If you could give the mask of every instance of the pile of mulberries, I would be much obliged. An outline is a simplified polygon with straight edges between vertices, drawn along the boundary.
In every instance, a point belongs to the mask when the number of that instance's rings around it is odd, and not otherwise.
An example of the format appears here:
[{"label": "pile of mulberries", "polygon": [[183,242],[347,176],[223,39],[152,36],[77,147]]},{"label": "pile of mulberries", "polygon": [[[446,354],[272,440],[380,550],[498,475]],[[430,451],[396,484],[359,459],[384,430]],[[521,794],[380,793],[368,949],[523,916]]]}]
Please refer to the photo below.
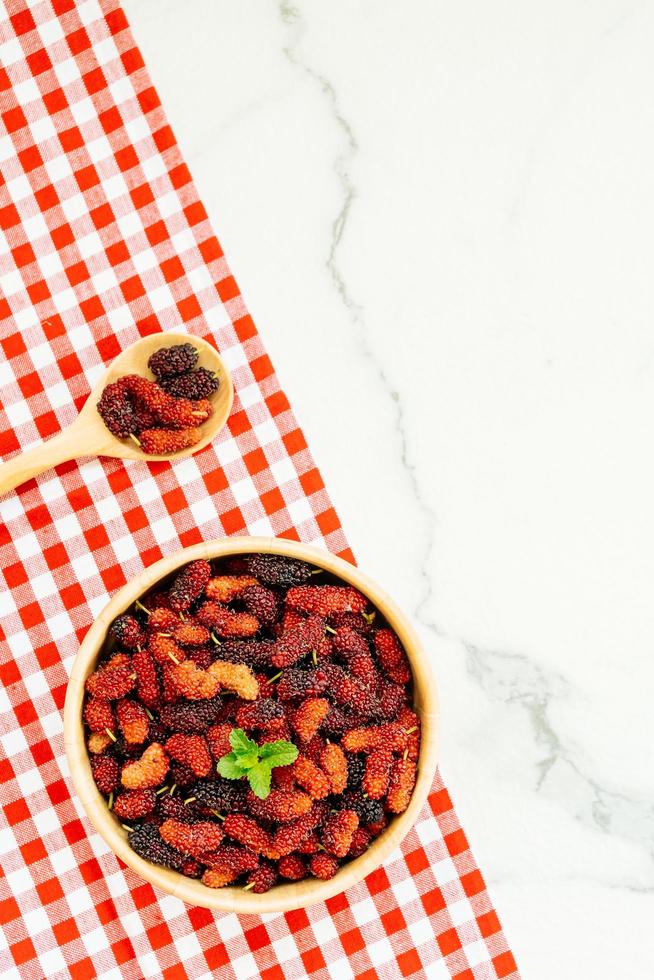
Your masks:
[{"label": "pile of mulberries", "polygon": [[[343,864],[362,855],[394,816],[407,809],[415,784],[420,748],[420,721],[412,705],[412,677],[408,658],[395,632],[361,592],[306,562],[274,555],[254,554],[191,562],[138,601],[112,623],[99,664],[87,680],[83,717],[93,776],[110,809],[126,831],[130,845],[142,858],[199,880],[209,887],[239,886],[259,894],[284,881],[332,878]],[[256,743],[263,759],[269,743],[290,742],[297,750],[295,761],[273,767],[268,795],[255,795],[246,777],[225,778],[217,764],[231,753],[233,732]],[[150,365],[161,379],[177,378],[194,371],[193,350],[185,345],[155,354]]]},{"label": "pile of mulberries", "polygon": [[149,358],[148,366],[157,380],[153,381],[137,375],[125,375],[105,387],[97,404],[98,411],[108,429],[120,439],[132,438],[147,454],[166,455],[197,444],[202,437],[200,425],[213,413],[208,398],[218,390],[219,382],[215,374],[203,367],[197,367],[198,351],[190,342],[157,349]]}]

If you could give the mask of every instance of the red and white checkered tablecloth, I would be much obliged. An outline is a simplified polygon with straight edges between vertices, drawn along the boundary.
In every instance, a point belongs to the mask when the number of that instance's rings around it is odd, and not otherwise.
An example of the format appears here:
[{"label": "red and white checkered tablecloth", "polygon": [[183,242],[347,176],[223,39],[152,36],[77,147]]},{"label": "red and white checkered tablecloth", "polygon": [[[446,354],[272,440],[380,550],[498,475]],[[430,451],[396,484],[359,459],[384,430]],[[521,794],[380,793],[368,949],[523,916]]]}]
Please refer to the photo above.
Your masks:
[{"label": "red and white checkered tablecloth", "polygon": [[440,776],[419,821],[398,852],[363,883],[324,904],[282,915],[236,917],[193,908],[156,891],[119,862],[91,827],[71,792],[63,744],[62,710],[68,674],[83,633],[117,587],[163,555],[204,539],[242,533],[285,536],[315,542],[351,559],[339,521],[205,214],[121,10],[114,0],[8,0],[0,14],[0,454],[6,457],[50,436],[71,421],[107,362],[141,334],[180,328],[216,343],[233,375],[237,400],[228,427],[210,448],[175,465],[91,460],[65,464],[0,500],[0,631],[1,853],[0,904],[0,971],[5,978],[190,978],[383,978],[418,976],[464,980],[519,976],[491,902]]}]

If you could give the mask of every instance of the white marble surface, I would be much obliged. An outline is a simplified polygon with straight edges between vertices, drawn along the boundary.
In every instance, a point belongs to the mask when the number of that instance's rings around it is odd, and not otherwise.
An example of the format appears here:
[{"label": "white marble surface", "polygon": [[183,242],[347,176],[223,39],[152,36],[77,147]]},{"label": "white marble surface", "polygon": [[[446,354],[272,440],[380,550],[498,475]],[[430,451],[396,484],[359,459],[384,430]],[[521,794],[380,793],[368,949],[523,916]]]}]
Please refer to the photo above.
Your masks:
[{"label": "white marble surface", "polygon": [[229,261],[303,425],[360,563],[414,612],[437,667],[443,706],[443,769],[526,980],[637,980],[654,976],[654,711],[654,470],[651,435],[654,416],[654,66],[654,7],[625,0],[464,3],[376,0],[283,3],[207,0],[125,0],[128,15]]}]

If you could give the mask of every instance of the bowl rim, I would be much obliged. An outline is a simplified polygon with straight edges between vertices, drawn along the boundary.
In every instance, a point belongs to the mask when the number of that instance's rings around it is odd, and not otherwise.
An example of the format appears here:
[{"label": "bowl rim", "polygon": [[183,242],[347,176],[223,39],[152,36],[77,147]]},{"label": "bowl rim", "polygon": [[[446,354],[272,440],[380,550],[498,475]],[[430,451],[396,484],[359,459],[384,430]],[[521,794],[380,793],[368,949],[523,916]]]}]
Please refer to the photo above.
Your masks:
[{"label": "bowl rim", "polygon": [[[379,867],[399,845],[414,824],[431,788],[437,765],[439,705],[437,689],[431,668],[417,633],[408,618],[380,586],[352,564],[318,547],[283,538],[242,536],[200,542],[164,557],[127,582],[111,599],[94,621],[83,640],[74,662],[67,688],[64,710],[64,742],[73,786],[91,824],[121,861],[152,885],[192,906],[242,914],[258,914],[288,911],[323,901],[357,884]],[[253,552],[277,554],[305,560],[334,574],[363,592],[381,612],[398,635],[410,660],[414,684],[414,708],[421,718],[421,747],[416,784],[407,810],[395,818],[364,854],[345,865],[328,882],[312,878],[277,885],[267,893],[256,895],[237,887],[209,888],[199,881],[141,859],[128,845],[126,832],[109,810],[93,779],[84,736],[82,713],[85,681],[101,652],[110,623],[144,593],[177,568],[191,561]]]}]

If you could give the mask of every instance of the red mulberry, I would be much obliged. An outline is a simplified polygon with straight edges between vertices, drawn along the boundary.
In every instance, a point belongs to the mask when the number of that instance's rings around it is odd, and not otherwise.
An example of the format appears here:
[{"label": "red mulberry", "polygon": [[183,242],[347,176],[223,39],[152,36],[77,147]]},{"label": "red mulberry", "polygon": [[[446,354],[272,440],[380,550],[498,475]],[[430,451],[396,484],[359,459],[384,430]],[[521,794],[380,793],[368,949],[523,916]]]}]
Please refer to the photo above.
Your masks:
[{"label": "red mulberry", "polygon": [[278,616],[278,610],[277,601],[274,593],[269,589],[260,585],[252,585],[243,591],[240,598],[247,611],[255,617],[263,626],[271,626],[276,620]]},{"label": "red mulberry", "polygon": [[307,867],[305,862],[299,855],[291,854],[281,858],[278,864],[278,870],[281,877],[293,881],[299,881],[306,877],[307,873]]},{"label": "red mulberry", "polygon": [[334,743],[330,743],[323,748],[320,754],[319,762],[321,767],[329,778],[331,791],[334,794],[340,794],[345,790],[348,780],[348,765],[347,760],[341,748]]},{"label": "red mulberry", "polygon": [[170,600],[171,608],[176,612],[186,612],[194,601],[202,594],[211,576],[211,567],[208,561],[201,559],[188,564],[176,575],[170,590]]},{"label": "red mulberry", "polygon": [[317,617],[312,617],[303,621],[290,629],[277,640],[272,657],[272,664],[279,668],[287,668],[309,653],[319,644],[324,635],[324,628],[322,620]]},{"label": "red mulberry", "polygon": [[84,720],[91,732],[100,732],[113,731],[115,728],[115,720],[112,706],[109,701],[93,697],[89,697],[86,701],[84,708],[83,715]]},{"label": "red mulberry", "polygon": [[364,611],[368,603],[367,598],[353,588],[333,585],[323,585],[319,586],[300,586],[289,589],[286,598],[287,605],[307,614],[314,614],[324,618],[334,613],[351,611],[358,612]]},{"label": "red mulberry", "polygon": [[161,694],[160,685],[154,660],[148,650],[141,650],[135,652],[132,658],[133,669],[137,676],[137,694],[139,699],[146,707],[153,709],[159,705]]},{"label": "red mulberry", "polygon": [[166,820],[159,829],[161,838],[170,846],[183,853],[196,858],[200,857],[203,853],[215,850],[221,842],[224,836],[223,830],[217,823],[207,822],[200,822],[193,824],[184,823],[174,820]]},{"label": "red mulberry", "polygon": [[166,751],[171,758],[188,766],[196,777],[203,777],[208,775],[213,768],[212,759],[207,743],[201,735],[174,734],[166,742],[165,747]]},{"label": "red mulberry", "polygon": [[287,823],[307,814],[311,810],[313,803],[311,797],[299,790],[289,790],[281,789],[273,789],[265,799],[259,799],[254,793],[248,792],[248,810],[259,820]]},{"label": "red mulberry", "polygon": [[96,671],[87,678],[85,687],[87,692],[93,696],[103,700],[118,700],[126,695],[134,688],[136,680],[130,666],[114,666],[108,665]]},{"label": "red mulberry", "polygon": [[375,649],[380,663],[383,670],[391,680],[399,684],[407,684],[411,678],[411,672],[407,656],[396,635],[390,629],[380,629],[375,634]]},{"label": "red mulberry", "polygon": [[313,698],[304,701],[296,711],[292,721],[292,726],[301,742],[308,743],[317,732],[329,709],[329,702],[323,698]]},{"label": "red mulberry", "polygon": [[222,637],[251,637],[257,633],[260,625],[258,619],[250,613],[242,612],[234,612],[215,602],[207,602],[198,611],[197,618],[202,624]]},{"label": "red mulberry", "polygon": [[262,862],[258,868],[249,873],[247,880],[247,887],[255,894],[261,894],[267,892],[276,884],[278,877],[276,866],[270,862]]},{"label": "red mulberry", "polygon": [[284,712],[282,705],[278,702],[269,698],[265,698],[242,706],[237,710],[236,717],[237,726],[247,731],[264,728],[272,721],[283,718]]},{"label": "red mulberry", "polygon": [[353,835],[359,825],[359,817],[353,810],[341,810],[329,815],[322,828],[322,842],[326,851],[341,859],[346,856],[350,848]]},{"label": "red mulberry", "polygon": [[339,868],[339,863],[336,858],[324,852],[320,852],[311,856],[309,860],[309,869],[312,875],[322,880],[328,880],[334,877]]},{"label": "red mulberry", "polygon": [[104,755],[98,755],[92,757],[90,761],[93,777],[100,792],[104,795],[108,795],[115,790],[118,784],[119,774],[119,767],[117,762],[113,757]]},{"label": "red mulberry", "polygon": [[207,584],[205,592],[207,598],[222,603],[230,602],[237,598],[248,588],[259,584],[256,579],[251,576],[229,576],[224,575],[211,578]]},{"label": "red mulberry", "polygon": [[148,736],[149,728],[149,720],[144,707],[136,701],[126,700],[120,700],[116,706],[116,713],[120,729],[127,743],[139,744],[144,742]]},{"label": "red mulberry", "polygon": [[330,781],[323,771],[304,755],[299,755],[291,767],[295,778],[298,784],[307,791],[313,800],[321,800],[330,794]]},{"label": "red mulberry", "polygon": [[132,616],[128,614],[124,614],[116,619],[111,625],[109,631],[110,635],[114,637],[118,644],[130,650],[134,650],[139,646],[144,645],[146,640],[145,633],[136,619]]},{"label": "red mulberry", "polygon": [[362,788],[369,798],[375,800],[381,799],[387,791],[393,758],[391,750],[386,748],[373,749],[367,760],[366,768],[362,782]]},{"label": "red mulberry", "polygon": [[299,668],[288,668],[277,683],[277,696],[281,701],[295,700],[318,697],[327,689],[327,676],[323,670],[319,668],[312,670],[303,670]]},{"label": "red mulberry", "polygon": [[229,813],[223,824],[223,828],[226,834],[256,853],[266,854],[273,853],[274,849],[270,835],[252,818],[242,814]]},{"label": "red mulberry", "polygon": [[115,800],[113,809],[116,815],[120,820],[129,822],[139,820],[154,810],[157,800],[155,792],[150,789],[142,789],[140,790],[128,790],[120,794]]},{"label": "red mulberry", "polygon": [[415,784],[416,778],[416,763],[408,759],[400,758],[394,762],[391,770],[387,796],[387,808],[392,813],[398,814],[404,812],[408,807]]},{"label": "red mulberry", "polygon": [[155,788],[162,784],[167,774],[169,766],[168,758],[160,743],[152,743],[147,748],[139,760],[128,764],[122,769],[121,782],[126,789],[138,789]]}]

